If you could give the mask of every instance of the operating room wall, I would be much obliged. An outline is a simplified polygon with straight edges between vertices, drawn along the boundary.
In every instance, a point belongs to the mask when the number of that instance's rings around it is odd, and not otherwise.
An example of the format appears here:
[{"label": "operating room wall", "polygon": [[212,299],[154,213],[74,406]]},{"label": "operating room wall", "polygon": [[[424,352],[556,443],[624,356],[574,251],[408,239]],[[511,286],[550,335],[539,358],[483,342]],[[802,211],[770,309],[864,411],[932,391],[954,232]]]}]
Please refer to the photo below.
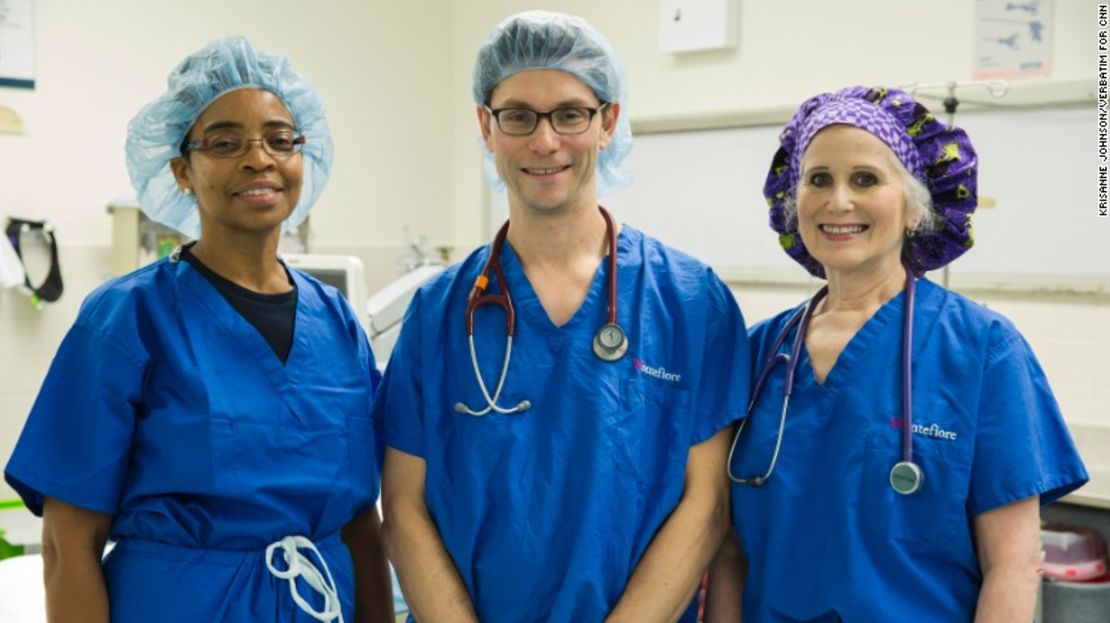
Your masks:
[{"label": "operating room wall", "polygon": [[259,48],[280,52],[321,91],[337,145],[333,177],[312,216],[316,241],[325,244],[397,244],[405,224],[438,240],[448,235],[440,226],[449,212],[450,161],[437,155],[453,124],[448,107],[442,103],[450,93],[451,69],[441,60],[450,53],[452,2],[440,2],[437,11],[428,11],[417,3],[346,1],[308,3],[295,0],[221,2],[217,0],[150,2],[121,0],[93,3],[42,0],[36,1],[36,90],[0,89],[0,102],[19,111],[28,127],[26,136],[4,136],[0,148],[0,172],[5,178],[0,211],[55,218],[69,243],[105,244],[110,230],[102,207],[112,198],[131,192],[122,154],[127,122],[141,106],[164,91],[166,75],[182,58],[210,40],[229,34],[246,34]]},{"label": "operating room wall", "polygon": [[[454,132],[451,101],[452,1],[435,2],[433,11],[423,2],[263,0],[197,0],[76,2],[68,0],[35,0],[36,89],[29,91],[0,87],[0,104],[17,110],[27,128],[24,135],[0,134],[0,220],[7,215],[50,219],[57,225],[66,290],[62,300],[35,312],[24,295],[11,291],[0,292],[0,461],[6,461],[48,365],[82,298],[108,276],[111,227],[105,208],[111,200],[131,193],[123,153],[127,121],[146,103],[164,91],[167,73],[185,56],[211,40],[229,34],[245,34],[261,49],[283,53],[321,91],[336,143],[336,161],[330,184],[312,213],[312,250],[357,253],[366,262],[369,282],[380,285],[395,274],[405,226],[438,242],[451,237],[452,160],[445,155]],[[0,487],[0,500],[11,495],[5,487]]]},{"label": "operating room wall", "polygon": [[[929,2],[858,0],[737,0],[739,11],[738,47],[729,50],[679,54],[661,53],[658,46],[658,1],[634,0],[536,2],[532,0],[473,0],[454,16],[454,97],[456,131],[455,148],[455,238],[462,243],[476,243],[487,235],[483,214],[486,206],[474,106],[469,90],[475,53],[495,24],[512,13],[541,7],[582,15],[604,33],[627,65],[631,97],[623,111],[636,123],[661,119],[692,119],[723,113],[795,106],[810,95],[854,84],[900,85],[915,82],[941,82],[972,79],[974,2],[966,0],[936,0]],[[1093,0],[1056,0],[1051,80],[1094,79],[1097,1]]]},{"label": "operating room wall", "polygon": [[[658,52],[657,3],[638,0],[612,0],[602,3],[580,0],[566,0],[555,5],[521,0],[473,0],[454,18],[456,131],[455,148],[456,240],[478,242],[490,231],[485,217],[489,197],[482,181],[474,108],[469,89],[474,52],[497,21],[515,12],[544,6],[584,16],[604,33],[627,64],[631,94],[625,112],[631,115],[633,127],[661,120],[696,123],[709,116],[795,106],[810,95],[852,84],[900,84],[972,79],[974,2],[951,0],[923,3],[864,0],[739,0],[739,46],[733,50],[675,55]],[[1110,369],[1110,296],[1100,295],[975,292],[965,293],[1013,319],[1039,356],[1094,480],[1087,490],[1110,504],[1110,387],[1101,372]],[[1051,78],[1040,82],[1049,93],[1057,81],[1095,80],[1095,26],[1098,3],[1093,0],[1056,0]],[[799,302],[808,292],[805,287],[751,284],[739,276],[732,286],[750,324]],[[690,203],[675,210],[697,210],[698,188],[689,188]],[[1059,206],[1075,210],[1075,218],[1086,218],[1085,206]],[[1061,154],[1086,167],[1081,154]],[[986,93],[968,93],[965,98],[983,97]],[[762,189],[750,188],[753,197]]]}]

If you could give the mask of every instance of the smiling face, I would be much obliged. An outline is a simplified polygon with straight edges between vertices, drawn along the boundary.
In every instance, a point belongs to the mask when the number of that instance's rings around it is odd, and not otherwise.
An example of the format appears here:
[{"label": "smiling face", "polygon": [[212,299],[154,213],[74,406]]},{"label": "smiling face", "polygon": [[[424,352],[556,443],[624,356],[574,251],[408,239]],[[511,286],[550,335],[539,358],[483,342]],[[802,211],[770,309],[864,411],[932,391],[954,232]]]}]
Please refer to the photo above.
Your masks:
[{"label": "smiling face", "polygon": [[[541,119],[533,132],[525,136],[511,136],[502,132],[485,107],[478,107],[477,111],[484,142],[493,155],[499,175],[506,185],[511,209],[525,209],[543,213],[557,213],[570,208],[594,208],[597,202],[595,173],[599,151],[607,146],[611,140],[620,111],[619,103],[612,103],[597,114],[584,133],[576,135],[560,135],[553,130],[549,119]],[[600,108],[602,104],[588,86],[570,73],[547,69],[534,69],[517,73],[504,80],[493,89],[488,102],[490,109],[523,108],[544,112],[563,107]]]},{"label": "smiling face", "polygon": [[905,230],[915,224],[907,220],[906,190],[893,153],[885,143],[867,131],[847,125],[832,125],[818,132],[808,146],[802,158],[802,172],[797,192],[798,229],[809,253],[823,265],[830,277],[838,273],[902,271],[901,256]]},{"label": "smiling face", "polygon": [[[250,143],[248,152],[238,157],[222,158],[207,150],[196,150],[170,162],[180,188],[190,190],[195,194],[200,215],[202,236],[217,231],[274,234],[280,231],[280,225],[292,212],[300,198],[303,176],[303,157],[299,152],[276,157],[267,152],[260,141]],[[221,135],[237,135],[250,139],[259,139],[275,133],[294,129],[292,116],[281,100],[271,92],[260,89],[240,89],[228,93],[215,100],[198,118],[189,131],[186,141],[214,140]]]}]

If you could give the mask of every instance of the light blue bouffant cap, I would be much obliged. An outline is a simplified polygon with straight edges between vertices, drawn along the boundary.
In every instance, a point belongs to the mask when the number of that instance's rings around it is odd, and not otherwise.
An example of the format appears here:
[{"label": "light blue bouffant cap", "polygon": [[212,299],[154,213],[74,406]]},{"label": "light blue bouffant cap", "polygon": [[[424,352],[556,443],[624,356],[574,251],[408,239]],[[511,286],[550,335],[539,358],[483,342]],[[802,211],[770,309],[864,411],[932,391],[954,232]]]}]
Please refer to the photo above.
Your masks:
[{"label": "light blue bouffant cap", "polygon": [[[508,17],[493,30],[478,52],[473,75],[473,99],[479,105],[486,105],[495,86],[508,77],[527,69],[555,69],[571,73],[592,89],[601,102],[620,102],[621,113],[612,141],[600,154],[597,166],[598,194],[608,195],[625,188],[632,179],[626,157],[633,147],[628,104],[627,76],[622,62],[602,35],[582,18],[564,14],[544,11],[528,11]],[[492,188],[500,192],[505,188],[497,173],[492,154],[483,146],[486,153],[486,178]]]},{"label": "light blue bouffant cap", "polygon": [[283,224],[283,231],[295,228],[303,221],[329,180],[334,154],[334,145],[318,92],[290,67],[288,60],[282,56],[256,51],[245,37],[231,36],[211,43],[182,61],[169,75],[167,92],[145,107],[130,121],[126,148],[126,159],[131,182],[137,192],[140,206],[147,216],[193,238],[200,236],[200,221],[194,196],[181,193],[169,164],[171,160],[181,156],[180,146],[195,121],[214,100],[231,91],[244,88],[260,88],[272,92],[282,100],[292,116],[297,131],[305,135],[303,185],[298,204]]}]

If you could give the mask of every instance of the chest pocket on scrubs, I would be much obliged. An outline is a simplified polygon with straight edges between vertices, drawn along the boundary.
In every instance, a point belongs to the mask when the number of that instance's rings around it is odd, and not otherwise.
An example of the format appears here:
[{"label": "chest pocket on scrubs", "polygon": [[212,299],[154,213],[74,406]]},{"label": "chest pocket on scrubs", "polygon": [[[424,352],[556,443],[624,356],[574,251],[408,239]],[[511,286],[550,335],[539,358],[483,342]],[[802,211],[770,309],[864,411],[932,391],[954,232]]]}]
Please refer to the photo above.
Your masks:
[{"label": "chest pocket on scrubs", "polygon": [[873,432],[867,439],[862,478],[861,513],[865,526],[881,539],[888,536],[910,546],[919,545],[928,547],[931,553],[947,550],[959,551],[969,546],[969,520],[966,510],[971,468],[972,449],[965,440],[933,439],[919,434],[913,434],[913,457],[925,474],[922,488],[909,496],[894,491],[889,481],[889,473],[894,464],[902,458],[901,431],[888,429]]},{"label": "chest pocket on scrubs", "polygon": [[680,386],[638,375],[620,382],[621,409],[605,420],[614,441],[614,457],[618,468],[625,470],[646,485],[662,486],[682,477],[682,471],[689,448],[689,391]]}]

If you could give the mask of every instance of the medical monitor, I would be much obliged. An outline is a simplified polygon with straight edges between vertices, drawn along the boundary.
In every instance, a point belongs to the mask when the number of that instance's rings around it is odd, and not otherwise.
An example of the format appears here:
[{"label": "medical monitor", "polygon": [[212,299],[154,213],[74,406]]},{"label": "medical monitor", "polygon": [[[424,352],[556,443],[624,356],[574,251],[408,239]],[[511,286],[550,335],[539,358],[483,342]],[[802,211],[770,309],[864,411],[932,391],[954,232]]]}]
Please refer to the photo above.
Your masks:
[{"label": "medical monitor", "polygon": [[399,336],[402,320],[412,298],[421,285],[429,279],[445,269],[443,265],[421,265],[399,277],[368,298],[367,305],[367,313],[369,324],[368,332],[377,361],[384,368]]},{"label": "medical monitor", "polygon": [[312,254],[283,254],[282,258],[289,266],[308,274],[320,281],[336,288],[345,298],[365,331],[369,334],[364,264],[355,256]]}]

